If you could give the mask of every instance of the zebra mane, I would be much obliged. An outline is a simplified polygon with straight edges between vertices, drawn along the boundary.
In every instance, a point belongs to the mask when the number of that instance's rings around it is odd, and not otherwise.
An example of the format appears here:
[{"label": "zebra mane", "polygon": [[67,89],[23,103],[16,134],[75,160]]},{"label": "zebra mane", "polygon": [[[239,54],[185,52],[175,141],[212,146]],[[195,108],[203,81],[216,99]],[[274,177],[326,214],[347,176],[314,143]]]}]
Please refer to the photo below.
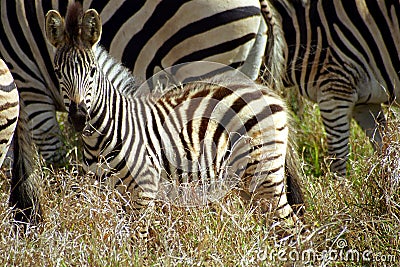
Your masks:
[{"label": "zebra mane", "polygon": [[101,70],[105,76],[112,84],[114,88],[122,94],[126,96],[130,96],[136,91],[138,87],[136,84],[136,80],[131,71],[127,68],[121,63],[113,58],[107,51],[105,48],[98,44],[97,44],[94,52],[99,65]]},{"label": "zebra mane", "polygon": [[75,44],[79,46],[82,46],[82,42],[80,36],[80,30],[81,26],[80,22],[83,14],[83,10],[82,6],[80,2],[75,2],[68,5],[68,7],[67,12],[65,18],[65,31],[70,41]]}]

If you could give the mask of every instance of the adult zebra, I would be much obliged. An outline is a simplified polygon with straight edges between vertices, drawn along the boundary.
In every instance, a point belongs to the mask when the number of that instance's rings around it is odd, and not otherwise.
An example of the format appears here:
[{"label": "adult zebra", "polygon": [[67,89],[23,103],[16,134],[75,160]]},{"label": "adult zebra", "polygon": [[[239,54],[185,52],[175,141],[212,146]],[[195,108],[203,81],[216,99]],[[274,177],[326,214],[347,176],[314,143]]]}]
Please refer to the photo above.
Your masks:
[{"label": "adult zebra", "polygon": [[334,159],[331,166],[332,170],[342,175],[346,174],[346,162],[349,152],[348,144],[351,118],[353,117],[366,132],[377,149],[382,145],[381,126],[385,124],[385,120],[381,105],[398,99],[400,95],[400,5],[398,0],[291,0],[285,1],[267,0],[262,2],[262,8],[269,28],[268,37],[269,44],[267,48],[267,69],[272,70],[272,77],[277,81],[282,73],[285,86],[298,86],[300,94],[319,104],[321,115],[326,132],[329,153]]},{"label": "adult zebra", "polygon": [[[265,41],[264,28],[265,24],[260,11],[259,2],[255,0],[212,1],[206,0],[122,1],[99,1],[83,0],[83,8],[94,8],[100,12],[107,34],[102,40],[102,45],[116,58],[121,60],[134,74],[137,78],[144,80],[151,76],[160,69],[188,61],[205,60],[217,62],[240,69],[253,78],[257,76]],[[56,111],[65,111],[55,75],[51,59],[54,55],[53,47],[45,41],[44,30],[44,16],[49,9],[57,9],[63,14],[71,0],[52,1],[48,0],[29,1],[15,0],[2,0],[0,8],[1,17],[0,34],[0,55],[8,63],[16,81],[21,97],[25,104],[30,127],[35,142],[44,158],[51,162],[58,162],[64,153],[56,153],[62,146],[60,139],[61,134],[55,115]],[[217,70],[209,70],[204,73],[211,72]]]},{"label": "adult zebra", "polygon": [[[4,61],[0,59],[0,166],[2,165],[9,149],[13,137],[14,135],[13,151],[18,159],[12,163],[12,172],[9,204],[15,211],[15,220],[20,221],[29,222],[27,221],[36,222],[39,220],[41,213],[39,199],[39,195],[40,191],[37,185],[35,169],[35,151],[31,144],[30,135],[26,133],[26,114],[20,111],[19,95],[13,78],[7,66]],[[26,157],[19,157],[20,153],[26,155]]]},{"label": "adult zebra", "polygon": [[[49,42],[57,48],[54,60],[56,74],[59,80],[65,106],[69,113],[69,117],[75,129],[81,131],[84,144],[84,161],[87,170],[99,173],[106,169],[112,169],[117,176],[108,178],[111,185],[118,188],[124,195],[128,191],[133,199],[133,209],[138,211],[158,196],[163,181],[170,185],[175,182],[179,185],[191,183],[203,184],[206,192],[214,192],[215,187],[209,184],[220,182],[219,189],[228,189],[239,183],[243,191],[253,195],[253,200],[268,201],[279,218],[296,217],[286,198],[285,162],[288,130],[285,105],[279,98],[267,88],[247,83],[231,81],[220,84],[205,81],[188,83],[172,90],[168,90],[163,94],[152,93],[135,96],[124,93],[132,90],[124,88],[135,86],[129,73],[109,57],[96,57],[103,48],[97,45],[102,31],[100,18],[96,10],[90,9],[81,16],[81,6],[76,4],[69,7],[65,21],[57,11],[51,10],[46,17],[46,31]],[[111,80],[118,75],[124,82],[116,89]],[[165,190],[166,196],[176,198],[175,191]],[[293,195],[301,200],[300,191],[293,191]],[[104,164],[99,165],[99,159],[106,160]]]}]

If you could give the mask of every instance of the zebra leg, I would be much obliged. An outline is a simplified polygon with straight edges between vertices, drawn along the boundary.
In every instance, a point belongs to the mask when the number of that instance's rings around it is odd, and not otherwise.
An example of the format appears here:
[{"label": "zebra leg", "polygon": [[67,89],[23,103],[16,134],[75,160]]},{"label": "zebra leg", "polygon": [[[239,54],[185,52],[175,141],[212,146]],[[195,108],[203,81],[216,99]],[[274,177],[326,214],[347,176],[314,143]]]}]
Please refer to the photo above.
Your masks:
[{"label": "zebra leg", "polygon": [[286,193],[286,188],[283,169],[277,173],[264,178],[257,182],[256,187],[251,189],[251,200],[258,205],[263,213],[266,213],[270,211],[273,211],[276,218],[280,220],[289,220],[293,223],[299,221],[298,217],[294,212],[291,206],[289,205]]},{"label": "zebra leg", "polygon": [[[129,195],[129,200],[124,202],[128,205],[125,205],[127,213],[132,213],[136,219],[137,225],[135,229],[139,239],[146,240],[148,239],[152,216],[155,210],[155,201],[157,196],[159,183],[158,179],[155,179],[156,176],[152,177],[149,177],[146,184],[138,185],[135,181],[128,190],[124,185],[118,186],[118,190],[124,195]],[[121,190],[124,191],[126,192],[121,192]]]},{"label": "zebra leg", "polygon": [[137,217],[137,224],[138,222],[136,229],[137,234],[140,239],[147,240],[149,236],[150,223],[152,215],[155,210],[155,204],[153,196],[149,196],[147,197],[142,194],[140,194],[141,196],[137,199],[134,202],[134,213]]},{"label": "zebra leg", "polygon": [[350,122],[351,116],[351,112],[353,109],[355,101],[353,101],[349,96],[346,100],[346,97],[332,96],[333,97],[323,99],[329,99],[319,101],[320,111],[327,138],[328,152],[332,161],[330,167],[331,171],[341,176],[346,176],[346,167],[349,151]]},{"label": "zebra leg", "polygon": [[380,150],[382,146],[382,135],[383,129],[386,125],[386,120],[382,108],[380,104],[363,104],[361,105],[356,105],[354,109],[353,117],[366,133],[370,140],[375,150]]},{"label": "zebra leg", "polygon": [[262,16],[260,19],[260,24],[256,39],[244,63],[240,68],[240,71],[247,75],[251,80],[256,80],[259,74],[263,59],[265,47],[267,43],[267,38],[266,34],[267,30],[267,26]]},{"label": "zebra leg", "polygon": [[286,193],[286,184],[284,160],[285,160],[285,155],[280,155],[280,157],[273,156],[276,162],[271,162],[267,159],[261,161],[255,165],[250,163],[244,174],[243,183],[241,187],[241,197],[245,200],[255,204],[260,207],[262,213],[266,213],[270,211],[273,211],[278,219],[286,219],[293,218],[293,221],[297,221],[297,217],[294,213],[292,207],[289,205]]},{"label": "zebra leg", "polygon": [[42,212],[40,205],[40,189],[38,177],[36,172],[39,167],[38,164],[38,156],[34,148],[31,138],[30,133],[27,129],[26,119],[26,115],[23,110],[23,105],[21,102],[21,110],[16,129],[13,142],[14,150],[14,158],[12,170],[11,189],[9,203],[11,207],[15,210],[15,220],[18,222],[30,223],[37,224],[41,219]]}]

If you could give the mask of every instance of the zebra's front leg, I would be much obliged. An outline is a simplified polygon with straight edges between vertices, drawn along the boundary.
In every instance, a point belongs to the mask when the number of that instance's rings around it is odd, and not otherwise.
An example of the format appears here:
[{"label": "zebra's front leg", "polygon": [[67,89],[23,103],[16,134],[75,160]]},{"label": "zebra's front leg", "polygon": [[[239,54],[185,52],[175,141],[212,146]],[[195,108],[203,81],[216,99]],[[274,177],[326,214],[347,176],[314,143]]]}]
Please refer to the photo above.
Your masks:
[{"label": "zebra's front leg", "polygon": [[139,238],[146,241],[149,237],[149,231],[151,223],[151,219],[153,214],[155,210],[155,196],[146,194],[143,191],[135,201],[134,200],[133,206],[134,212],[133,212],[137,219],[136,220],[137,223],[136,232]]},{"label": "zebra's front leg", "polygon": [[349,147],[350,125],[351,115],[354,105],[354,101],[350,98],[346,99],[346,97],[337,96],[333,96],[326,100],[322,99],[319,102],[320,111],[327,138],[328,150],[329,155],[331,158],[330,170],[336,174],[344,177],[346,174],[346,166],[349,153]]},{"label": "zebra's front leg", "polygon": [[142,240],[147,240],[149,236],[149,230],[152,223],[152,218],[155,210],[155,206],[157,194],[158,183],[157,179],[153,179],[153,181],[150,180],[146,181],[148,183],[140,185],[136,183],[130,188],[128,188],[126,193],[129,194],[129,200],[125,206],[126,211],[134,216],[136,224],[135,229],[138,238]]}]

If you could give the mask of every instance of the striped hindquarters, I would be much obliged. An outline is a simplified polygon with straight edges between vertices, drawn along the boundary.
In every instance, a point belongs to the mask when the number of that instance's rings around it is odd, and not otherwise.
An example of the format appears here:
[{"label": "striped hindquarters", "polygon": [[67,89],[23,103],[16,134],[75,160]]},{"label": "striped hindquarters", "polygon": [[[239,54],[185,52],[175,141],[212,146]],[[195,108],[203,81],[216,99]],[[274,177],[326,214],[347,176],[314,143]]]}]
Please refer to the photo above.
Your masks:
[{"label": "striped hindquarters", "polygon": [[4,61],[0,59],[0,167],[4,160],[11,142],[16,126],[19,113],[19,97],[17,89],[12,76],[9,70]]}]

